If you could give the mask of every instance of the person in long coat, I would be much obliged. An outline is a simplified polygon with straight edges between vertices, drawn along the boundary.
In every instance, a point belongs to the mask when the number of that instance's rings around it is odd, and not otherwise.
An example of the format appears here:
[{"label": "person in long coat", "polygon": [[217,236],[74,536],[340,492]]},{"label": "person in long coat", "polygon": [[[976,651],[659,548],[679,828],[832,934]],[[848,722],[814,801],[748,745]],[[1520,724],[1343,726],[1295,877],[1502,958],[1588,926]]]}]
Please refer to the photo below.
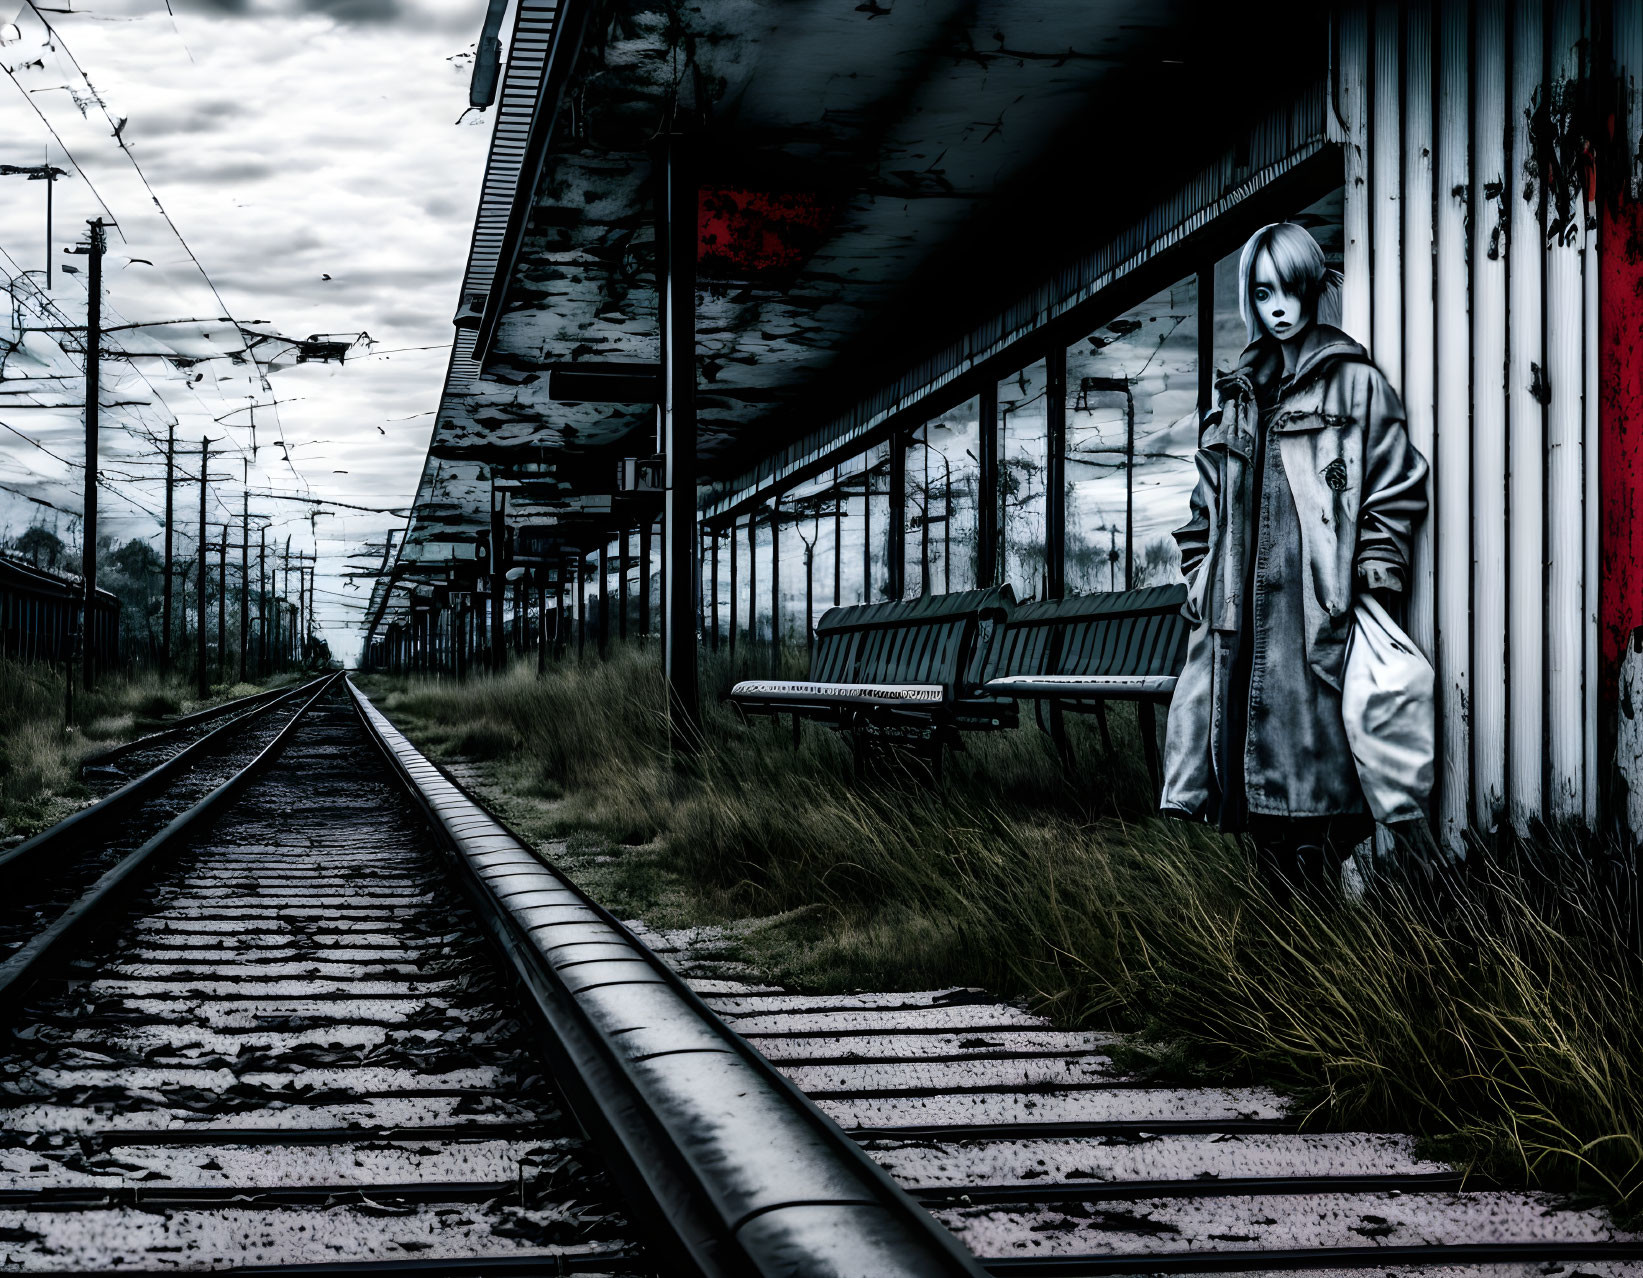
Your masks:
[{"label": "person in long coat", "polygon": [[1219,406],[1203,422],[1190,520],[1174,532],[1189,590],[1184,612],[1192,626],[1186,661],[1169,709],[1162,812],[1251,835],[1264,871],[1281,883],[1322,881],[1373,828],[1343,727],[1340,689],[1356,591],[1370,590],[1400,616],[1415,528],[1426,511],[1427,462],[1409,441],[1402,402],[1362,346],[1337,327],[1339,281],[1310,232],[1295,223],[1266,225],[1248,241],[1239,260],[1240,309],[1251,339],[1236,368],[1217,382]]}]

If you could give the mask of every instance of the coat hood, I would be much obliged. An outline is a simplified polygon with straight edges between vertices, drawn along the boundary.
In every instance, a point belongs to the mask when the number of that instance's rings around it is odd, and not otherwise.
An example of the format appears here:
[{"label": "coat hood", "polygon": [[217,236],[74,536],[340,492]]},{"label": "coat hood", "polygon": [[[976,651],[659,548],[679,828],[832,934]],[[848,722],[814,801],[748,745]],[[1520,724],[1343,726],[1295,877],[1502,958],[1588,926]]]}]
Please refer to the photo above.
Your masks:
[{"label": "coat hood", "polygon": [[[1315,323],[1299,340],[1302,348],[1295,372],[1288,380],[1291,388],[1307,380],[1326,364],[1338,359],[1369,360],[1368,350],[1342,330],[1329,324]],[[1248,344],[1241,356],[1233,376],[1242,375],[1254,385],[1271,379],[1282,380],[1283,359],[1280,341],[1269,334]]]}]

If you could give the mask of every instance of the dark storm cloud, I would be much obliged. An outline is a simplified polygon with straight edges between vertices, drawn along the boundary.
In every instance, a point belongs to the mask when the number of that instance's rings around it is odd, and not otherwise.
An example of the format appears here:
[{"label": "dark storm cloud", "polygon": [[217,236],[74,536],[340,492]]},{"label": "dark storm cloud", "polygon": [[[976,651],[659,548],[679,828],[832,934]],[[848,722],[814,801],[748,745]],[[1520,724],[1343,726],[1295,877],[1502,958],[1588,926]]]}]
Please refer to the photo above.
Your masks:
[{"label": "dark storm cloud", "polygon": [[247,107],[232,98],[218,97],[172,107],[151,107],[144,109],[139,117],[133,119],[126,135],[128,139],[139,136],[146,140],[158,140],[177,135],[194,135],[226,129],[247,113]]},{"label": "dark storm cloud", "polygon": [[431,30],[457,32],[477,31],[485,6],[482,0],[463,0],[459,3],[448,3],[443,0],[179,0],[179,10],[203,15],[252,18],[317,16],[329,18],[341,25],[358,27],[399,25]]},{"label": "dark storm cloud", "polygon": [[[407,10],[400,0],[286,0],[276,8],[292,15],[318,15],[331,17],[339,22],[361,24],[378,24],[395,22],[407,16]],[[208,14],[238,16],[267,13],[270,7],[262,5],[253,6],[249,0],[181,0],[177,7],[181,10]]]},{"label": "dark storm cloud", "polygon": [[256,182],[276,175],[280,170],[273,164],[257,160],[234,158],[220,160],[172,161],[167,172],[167,183],[207,183],[229,185]]}]

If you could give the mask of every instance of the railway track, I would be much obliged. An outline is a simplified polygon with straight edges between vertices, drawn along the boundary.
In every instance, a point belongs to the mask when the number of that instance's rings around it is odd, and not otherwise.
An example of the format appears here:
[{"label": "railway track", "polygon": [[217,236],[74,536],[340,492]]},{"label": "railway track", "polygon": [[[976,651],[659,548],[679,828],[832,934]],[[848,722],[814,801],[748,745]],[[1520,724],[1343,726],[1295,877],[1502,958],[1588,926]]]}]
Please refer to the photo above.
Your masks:
[{"label": "railway track", "polygon": [[[1618,1228],[1604,1212],[1540,1193],[1468,1186],[1453,1168],[1419,1156],[1413,1138],[1389,1132],[1307,1133],[1282,1097],[1264,1088],[1184,1088],[1150,1085],[1124,1073],[1110,1058],[1117,1035],[1060,1030],[1020,1007],[967,989],[815,996],[748,987],[704,996],[711,1007],[792,1080],[995,1274],[1037,1278],[1092,1278],[1099,1275],[1205,1274],[1384,1275],[1388,1278],[1618,1278],[1643,1276],[1643,1235]],[[639,932],[641,939],[687,974],[722,973],[723,941],[712,934]]]},{"label": "railway track", "polygon": [[1403,1278],[1643,1275],[1643,1241],[1596,1212],[1530,1193],[1471,1188],[1393,1133],[1304,1134],[1280,1097],[1264,1090],[1154,1088],[1115,1068],[1110,1035],[1060,1031],[1020,1008],[969,990],[810,996],[712,978],[690,937],[630,931],[581,895],[422,757],[349,687],[330,679],[240,719],[112,823],[84,825],[6,864],[0,979],[7,1021],[0,1063],[0,1269],[103,1274],[213,1269],[268,1273],[948,1275],[1383,1274]]},{"label": "railway track", "polygon": [[10,862],[0,993],[8,1022],[0,1054],[0,1270],[107,1274],[213,1269],[268,1273],[976,1274],[964,1251],[792,1088],[708,1014],[687,986],[469,802],[334,679],[244,723],[130,810],[132,828],[85,825]]},{"label": "railway track", "polygon": [[[280,688],[252,694],[173,718],[161,726],[134,739],[102,750],[83,759],[79,766],[81,778],[97,798],[102,798],[155,768],[186,747],[230,720],[269,704],[285,700],[301,692],[302,688]],[[304,684],[310,691],[317,683]]]}]

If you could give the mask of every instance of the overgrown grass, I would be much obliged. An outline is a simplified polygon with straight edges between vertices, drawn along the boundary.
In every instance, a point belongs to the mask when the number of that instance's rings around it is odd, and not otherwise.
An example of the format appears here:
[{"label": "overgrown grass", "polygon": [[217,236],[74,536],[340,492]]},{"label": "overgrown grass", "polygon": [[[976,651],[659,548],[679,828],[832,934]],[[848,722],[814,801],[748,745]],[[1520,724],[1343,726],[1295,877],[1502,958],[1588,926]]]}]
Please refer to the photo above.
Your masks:
[{"label": "overgrown grass", "polygon": [[[541,830],[601,841],[601,861],[655,868],[688,895],[700,918],[781,914],[784,924],[751,935],[751,952],[784,979],[814,988],[971,983],[1025,995],[1063,1024],[1142,1030],[1146,1044],[1130,1062],[1172,1076],[1270,1081],[1294,1093],[1317,1126],[1413,1129],[1455,1159],[1492,1178],[1590,1190],[1632,1212],[1643,1210],[1643,991],[1635,861],[1564,832],[1474,858],[1479,868],[1442,906],[1395,883],[1377,882],[1363,899],[1273,900],[1234,841],[1152,815],[1133,719],[1114,715],[1115,757],[1107,758],[1087,725],[1075,738],[1079,775],[1064,776],[1045,737],[1031,728],[969,739],[936,789],[909,773],[855,785],[847,752],[831,732],[807,729],[795,750],[786,727],[743,726],[717,704],[707,707],[702,751],[685,769],[670,764],[654,652],[617,651],[609,661],[564,662],[539,681],[529,668],[467,684],[378,681],[383,707],[435,748],[490,759],[507,788],[555,799]],[[619,875],[606,878],[630,904],[646,892]]]},{"label": "overgrown grass", "polygon": [[[90,693],[75,686],[75,727],[66,730],[64,672],[60,666],[0,658],[0,840],[30,835],[74,811],[91,796],[79,778],[79,762],[100,750],[153,729],[157,720],[258,691],[260,685],[228,684],[213,687],[211,697],[201,701],[190,681],[149,670],[105,676]],[[281,676],[272,683],[287,682],[295,676]]]}]

